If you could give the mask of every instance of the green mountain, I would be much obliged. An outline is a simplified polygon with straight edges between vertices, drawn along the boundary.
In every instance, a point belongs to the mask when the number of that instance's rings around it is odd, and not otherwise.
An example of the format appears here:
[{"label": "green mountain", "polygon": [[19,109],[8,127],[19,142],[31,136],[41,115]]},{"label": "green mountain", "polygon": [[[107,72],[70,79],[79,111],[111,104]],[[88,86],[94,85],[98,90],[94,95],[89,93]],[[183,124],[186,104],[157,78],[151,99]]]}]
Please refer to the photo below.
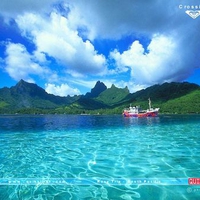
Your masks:
[{"label": "green mountain", "polygon": [[[87,110],[106,109],[110,109],[114,107],[118,104],[123,102],[124,98],[125,100],[128,94],[129,96],[129,91],[127,87],[123,88],[125,89],[119,88],[115,87],[117,86],[112,85],[111,88],[105,89],[104,84],[98,81],[95,86],[91,91],[91,93],[87,93],[86,95],[79,98],[78,100],[68,107],[68,109],[70,108],[72,110],[78,109]],[[97,93],[98,95],[98,96],[96,95]]]},{"label": "green mountain", "polygon": [[195,90],[200,88],[198,85],[186,82],[181,83],[173,82],[171,83],[165,83],[161,85],[158,85],[158,84],[147,88],[134,93],[131,96],[131,100],[144,101],[148,99],[149,98],[151,98],[152,101],[156,101],[156,102],[160,101],[164,101],[165,102],[171,99],[174,99],[185,95]]},{"label": "green mountain", "polygon": [[[178,83],[173,82],[171,83],[165,83],[161,85],[155,85],[139,91],[132,94],[128,92],[128,88],[118,88],[113,85],[109,88],[99,93],[98,97],[94,98],[87,98],[87,95],[83,96],[75,102],[69,106],[65,108],[65,112],[67,109],[67,113],[89,113],[94,114],[98,113],[103,114],[107,113],[108,114],[117,114],[115,113],[121,114],[124,108],[129,106],[130,104],[135,105],[139,105],[145,109],[148,107],[148,98],[151,98],[154,107],[159,107],[161,113],[200,113],[200,107],[198,106],[200,103],[200,99],[198,96],[193,94],[199,94],[200,86],[188,82]],[[178,102],[183,100],[181,99],[186,99],[185,104],[189,105],[190,109],[185,109],[188,107]],[[174,109],[175,104],[178,109]],[[174,106],[171,106],[172,103]],[[90,91],[94,91],[93,89]]]},{"label": "green mountain", "polygon": [[103,82],[97,81],[97,82],[94,87],[94,88],[91,89],[91,92],[86,93],[85,97],[88,98],[94,98],[100,96],[98,95],[107,89],[107,88],[105,84]]},{"label": "green mountain", "polygon": [[20,80],[16,85],[10,88],[4,88],[0,89],[0,113],[7,113],[18,112],[19,110],[26,109],[26,110],[31,109],[54,109],[58,107],[59,106],[65,106],[70,104],[77,100],[79,98],[78,96],[70,97],[71,96],[65,97],[61,97],[50,94],[49,94],[43,89],[35,84],[31,83],[28,83],[22,80]]},{"label": "green mountain", "polygon": [[190,93],[180,97],[173,99],[172,99],[168,101],[162,105],[161,106],[162,112],[167,113],[167,112],[174,113],[200,113],[200,89],[198,89],[191,92]]},{"label": "green mountain", "polygon": [[145,109],[148,107],[148,98],[151,98],[153,107],[160,107],[160,113],[200,113],[200,86],[188,82],[178,83],[173,82],[171,83],[165,83],[161,85],[155,85],[131,94],[127,87],[123,88],[117,88],[114,84],[108,89],[103,82],[98,81],[92,89],[86,95],[61,97],[49,94],[43,89],[35,84],[26,82],[21,80],[14,86],[10,88],[5,87],[0,90],[0,113],[57,113],[78,114],[82,113],[89,114],[87,113],[94,114],[98,113],[103,114],[120,114],[124,108],[129,106],[130,104],[135,105],[139,105]]},{"label": "green mountain", "polygon": [[117,88],[114,84],[110,87],[112,88],[109,88],[101,93],[99,95],[96,99],[97,100],[104,103],[105,104],[109,106],[115,106],[113,105],[118,104],[124,102],[124,101],[129,94],[129,91],[127,87],[123,88]]},{"label": "green mountain", "polygon": [[[200,113],[200,106],[199,109],[196,105],[200,103],[200,98],[199,98],[193,94],[198,94],[200,90],[200,86],[196,84],[185,82],[181,83],[175,82],[171,82],[173,83],[165,83],[161,85],[155,85],[139,91],[129,95],[127,99],[128,102],[131,103],[135,105],[139,105],[143,108],[147,108],[148,106],[148,98],[151,98],[153,105],[153,107],[159,107],[161,113],[197,113],[195,112]],[[185,105],[184,105],[180,103],[183,99],[187,99],[187,101],[184,101]],[[192,109],[186,109],[186,103],[190,107],[191,105]],[[178,107],[175,110],[174,107]]]}]

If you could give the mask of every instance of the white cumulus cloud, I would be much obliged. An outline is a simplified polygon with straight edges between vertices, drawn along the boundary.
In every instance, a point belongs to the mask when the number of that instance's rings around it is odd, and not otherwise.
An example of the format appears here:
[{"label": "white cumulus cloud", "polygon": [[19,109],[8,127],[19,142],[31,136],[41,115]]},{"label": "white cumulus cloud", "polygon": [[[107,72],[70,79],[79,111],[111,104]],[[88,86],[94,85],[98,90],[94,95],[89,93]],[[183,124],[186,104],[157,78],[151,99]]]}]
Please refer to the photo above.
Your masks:
[{"label": "white cumulus cloud", "polygon": [[25,14],[17,17],[16,21],[19,27],[25,36],[32,39],[37,47],[37,51],[44,52],[50,56],[56,59],[58,63],[65,67],[66,72],[68,72],[72,75],[77,73],[86,75],[87,74],[104,74],[106,71],[106,60],[104,55],[98,54],[91,42],[88,40],[84,40],[78,35],[78,31],[72,29],[67,18],[57,13],[52,12],[50,18],[48,19],[41,16],[30,13]]},{"label": "white cumulus cloud", "polygon": [[162,35],[154,35],[146,50],[139,41],[134,41],[128,50],[121,53],[119,51],[115,50],[109,55],[114,59],[118,68],[129,68],[131,71],[131,78],[138,84],[144,84],[148,85],[158,83],[165,81],[173,81],[173,78],[177,79],[177,74],[180,70],[179,65],[180,67],[180,59],[177,53],[178,47],[177,49],[176,41],[173,40],[173,38]]},{"label": "white cumulus cloud", "polygon": [[61,96],[68,96],[68,95],[72,96],[76,95],[80,95],[80,91],[79,90],[75,88],[71,88],[68,84],[54,85],[56,84],[46,83],[45,85],[45,89],[47,93],[56,95]]},{"label": "white cumulus cloud", "polygon": [[[199,22],[199,18],[194,20],[186,14],[184,9],[180,9],[180,4],[185,5],[197,5],[195,0],[189,3],[185,0],[180,2],[172,1],[152,1],[142,0],[138,1],[132,0],[121,1],[101,0],[90,1],[86,0],[61,1],[57,0],[46,0],[36,1],[30,0],[28,3],[22,0],[10,1],[2,0],[0,3],[0,14],[3,20],[6,16],[14,18],[10,22],[15,21],[14,25],[18,26],[21,35],[30,42],[34,46],[34,50],[27,46],[17,44],[18,49],[13,50],[7,45],[5,64],[6,62],[6,70],[10,76],[17,80],[19,77],[33,81],[33,75],[42,76],[50,73],[54,80],[58,78],[56,73],[49,72],[50,70],[59,70],[60,80],[70,77],[70,82],[92,80],[103,78],[122,85],[137,86],[137,88],[167,81],[181,81],[185,80],[200,67],[199,35],[200,29]],[[58,81],[48,80],[45,81],[49,83],[59,83]],[[122,41],[126,41],[124,45],[121,45]],[[126,46],[132,43],[129,48]],[[112,44],[116,44],[115,48]],[[110,54],[110,58],[106,57]],[[45,64],[49,69],[45,68]],[[27,66],[26,70],[23,66]]]},{"label": "white cumulus cloud", "polygon": [[[121,49],[117,50],[111,54],[116,61],[117,65],[115,69],[110,71],[109,73],[123,73],[131,69],[132,80],[127,80],[132,82],[136,80],[136,84],[143,82],[142,84],[156,82],[160,83],[164,81],[182,81],[186,79],[198,68],[200,68],[200,62],[198,58],[200,56],[199,47],[199,37],[200,27],[198,18],[194,20],[187,15],[184,9],[180,9],[179,5],[198,5],[197,1],[193,1],[189,2],[186,0],[180,2],[174,1],[148,1],[144,0],[136,1],[132,0],[120,1],[114,1],[100,0],[89,2],[86,0],[75,0],[72,2],[71,11],[69,14],[69,19],[74,21],[74,27],[79,27],[80,23],[86,27],[84,34],[92,40],[98,38],[119,40],[128,35],[134,35],[139,39],[133,43],[129,50],[121,52]],[[147,51],[140,41],[140,36],[148,38],[151,40]]]},{"label": "white cumulus cloud", "polygon": [[13,79],[19,81],[17,80],[23,79],[30,82],[34,82],[30,75],[38,75],[42,77],[43,76],[48,76],[52,73],[50,71],[47,67],[39,65],[38,62],[38,58],[43,60],[43,63],[47,62],[46,61],[44,54],[35,52],[35,54],[31,55],[27,50],[25,46],[21,44],[8,43],[7,45],[6,52],[6,56],[5,61],[6,65],[5,69],[7,72]]}]

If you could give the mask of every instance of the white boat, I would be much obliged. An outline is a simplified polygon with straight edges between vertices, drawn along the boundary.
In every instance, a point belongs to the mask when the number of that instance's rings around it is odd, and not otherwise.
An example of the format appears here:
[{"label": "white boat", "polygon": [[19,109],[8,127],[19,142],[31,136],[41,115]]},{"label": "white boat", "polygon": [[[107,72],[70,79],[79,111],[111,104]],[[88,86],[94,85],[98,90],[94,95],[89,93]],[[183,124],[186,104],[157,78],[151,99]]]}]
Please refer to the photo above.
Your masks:
[{"label": "white boat", "polygon": [[151,105],[151,101],[149,97],[148,101],[149,99],[149,109],[145,110],[140,109],[140,108],[141,107],[137,106],[132,107],[131,104],[129,108],[125,108],[123,112],[124,117],[156,117],[158,115],[159,109],[160,108],[152,108]]}]

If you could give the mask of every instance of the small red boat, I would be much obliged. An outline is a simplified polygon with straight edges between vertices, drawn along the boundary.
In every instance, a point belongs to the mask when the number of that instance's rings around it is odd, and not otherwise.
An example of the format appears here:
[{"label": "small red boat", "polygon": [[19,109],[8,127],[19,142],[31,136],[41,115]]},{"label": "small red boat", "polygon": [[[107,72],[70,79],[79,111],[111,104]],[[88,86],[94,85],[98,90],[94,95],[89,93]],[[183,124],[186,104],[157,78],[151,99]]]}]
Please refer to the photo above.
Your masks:
[{"label": "small red boat", "polygon": [[151,101],[149,97],[149,109],[145,110],[141,110],[139,106],[132,107],[130,106],[129,108],[125,108],[123,112],[124,117],[156,117],[158,115],[159,109],[160,108],[155,108],[155,109],[151,107]]}]

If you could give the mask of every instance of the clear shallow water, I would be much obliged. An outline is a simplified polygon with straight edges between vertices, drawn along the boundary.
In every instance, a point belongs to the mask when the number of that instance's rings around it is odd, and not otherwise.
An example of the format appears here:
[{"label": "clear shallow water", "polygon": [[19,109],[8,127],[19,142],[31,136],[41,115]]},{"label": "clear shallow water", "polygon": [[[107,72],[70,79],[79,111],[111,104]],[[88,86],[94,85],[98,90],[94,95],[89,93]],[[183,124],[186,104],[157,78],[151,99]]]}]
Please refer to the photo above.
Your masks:
[{"label": "clear shallow water", "polygon": [[[200,186],[177,185],[169,184],[165,185],[155,184],[144,185],[138,184],[129,184],[128,180],[134,180],[134,178],[149,180],[153,178],[161,180],[163,179],[174,178],[186,179],[190,177],[200,177],[200,116],[196,115],[173,115],[161,116],[154,118],[124,118],[118,115],[111,116],[45,115],[35,116],[31,115],[17,116],[0,115],[0,179],[21,180],[28,178],[35,180],[44,179],[55,180],[59,179],[64,180],[77,180],[81,178],[87,180],[95,179],[100,181],[96,184],[89,184],[84,182],[72,184],[42,184],[39,182],[36,184],[0,185],[0,199],[40,200],[45,199],[73,199],[124,199],[128,200],[133,199],[159,199],[163,200],[184,199],[200,199]],[[127,180],[126,184],[113,184],[102,181],[104,180],[112,180],[114,179]]]}]

